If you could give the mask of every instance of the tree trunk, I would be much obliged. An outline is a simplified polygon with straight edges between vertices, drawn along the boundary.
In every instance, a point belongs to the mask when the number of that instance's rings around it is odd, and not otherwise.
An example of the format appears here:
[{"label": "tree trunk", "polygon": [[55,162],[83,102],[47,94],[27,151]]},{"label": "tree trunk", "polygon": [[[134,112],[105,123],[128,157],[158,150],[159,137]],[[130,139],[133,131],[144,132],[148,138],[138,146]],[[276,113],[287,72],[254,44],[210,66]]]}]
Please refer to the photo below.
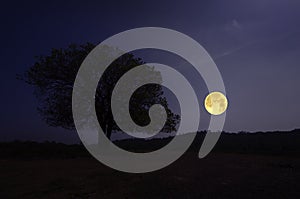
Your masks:
[{"label": "tree trunk", "polygon": [[[103,128],[102,127],[104,133],[109,140],[111,140],[112,129],[112,125],[104,125]],[[98,143],[100,143],[100,136],[98,136]],[[97,132],[100,133],[102,132]]]},{"label": "tree trunk", "polygon": [[107,126],[107,130],[106,135],[109,140],[111,140],[112,128],[112,124],[109,123]]},{"label": "tree trunk", "polygon": [[[104,124],[100,126],[100,129],[101,127],[106,136],[107,126],[108,125]],[[102,143],[101,142],[99,134],[103,132],[98,132],[98,144]]]}]

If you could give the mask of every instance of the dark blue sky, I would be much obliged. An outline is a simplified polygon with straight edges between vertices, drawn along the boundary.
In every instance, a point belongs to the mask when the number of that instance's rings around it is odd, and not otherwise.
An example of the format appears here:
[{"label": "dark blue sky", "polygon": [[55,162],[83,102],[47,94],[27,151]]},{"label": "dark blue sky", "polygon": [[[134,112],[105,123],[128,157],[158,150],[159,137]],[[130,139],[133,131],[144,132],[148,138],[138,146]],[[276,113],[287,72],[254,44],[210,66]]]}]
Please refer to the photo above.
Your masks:
[{"label": "dark blue sky", "polygon": [[[202,44],[214,59],[223,77],[230,103],[224,130],[229,131],[288,130],[300,127],[300,108],[299,104],[300,94],[300,11],[300,2],[296,0],[238,0],[216,1],[212,0],[200,1],[91,1],[32,1],[12,1],[1,6],[1,36],[2,40],[1,57],[2,62],[1,83],[1,122],[0,141],[17,139],[36,140],[53,140],[67,142],[78,141],[76,133],[57,128],[50,128],[41,120],[36,110],[37,102],[33,95],[33,88],[16,79],[16,74],[23,72],[34,63],[34,56],[50,53],[51,48],[63,48],[72,43],[99,42],[112,35],[125,30],[138,27],[155,26],[174,29],[182,32],[190,36]],[[198,83],[191,75],[192,82]]]}]

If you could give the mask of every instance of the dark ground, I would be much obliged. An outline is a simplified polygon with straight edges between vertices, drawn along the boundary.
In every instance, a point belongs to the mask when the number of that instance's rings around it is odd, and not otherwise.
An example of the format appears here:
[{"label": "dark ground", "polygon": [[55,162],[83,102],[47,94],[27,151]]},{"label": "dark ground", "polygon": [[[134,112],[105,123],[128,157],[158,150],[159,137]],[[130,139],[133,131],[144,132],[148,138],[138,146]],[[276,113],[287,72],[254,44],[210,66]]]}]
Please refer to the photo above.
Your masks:
[{"label": "dark ground", "polygon": [[[270,135],[258,134],[250,136],[245,134],[235,135],[240,137],[231,137],[223,136],[213,153],[203,159],[197,159],[197,151],[192,148],[177,161],[162,170],[144,174],[132,174],[124,173],[108,168],[92,158],[79,145],[69,146],[52,143],[2,143],[0,148],[2,153],[0,161],[0,198],[101,198],[270,198],[275,199],[300,198],[300,172],[299,133],[295,134],[274,134]],[[17,150],[8,150],[9,146]],[[274,143],[277,148],[273,148]],[[239,143],[234,144],[237,140]]]}]

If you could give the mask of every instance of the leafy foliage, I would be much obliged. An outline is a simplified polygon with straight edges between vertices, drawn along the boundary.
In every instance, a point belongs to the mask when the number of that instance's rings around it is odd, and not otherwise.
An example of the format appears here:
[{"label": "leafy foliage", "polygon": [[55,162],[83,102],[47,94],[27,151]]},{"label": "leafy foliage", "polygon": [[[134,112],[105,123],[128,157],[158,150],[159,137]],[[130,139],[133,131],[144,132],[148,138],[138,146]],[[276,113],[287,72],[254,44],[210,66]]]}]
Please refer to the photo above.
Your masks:
[{"label": "leafy foliage", "polygon": [[[59,126],[68,129],[74,129],[74,124],[72,114],[72,96],[73,86],[76,76],[81,64],[85,58],[96,45],[87,43],[79,46],[74,44],[65,49],[52,49],[51,54],[47,56],[39,56],[34,64],[25,73],[22,78],[27,83],[34,86],[35,90],[35,94],[39,102],[38,110],[45,121],[51,126]],[[98,120],[103,130],[110,139],[112,130],[119,130],[113,119],[110,106],[110,99],[114,87],[122,75],[133,68],[144,63],[140,58],[136,58],[133,54],[127,53],[115,60],[104,73],[98,84],[95,96],[95,104]],[[163,129],[164,132],[170,132],[175,130],[179,120],[179,116],[173,113],[168,107],[167,101],[163,94],[162,86],[154,84],[151,84],[140,87],[131,98],[130,105],[130,113],[134,121],[140,125],[147,125],[150,121],[148,114],[149,108],[154,104],[160,104],[164,106],[168,115],[167,121]],[[157,75],[161,75],[150,66],[149,71]]]}]

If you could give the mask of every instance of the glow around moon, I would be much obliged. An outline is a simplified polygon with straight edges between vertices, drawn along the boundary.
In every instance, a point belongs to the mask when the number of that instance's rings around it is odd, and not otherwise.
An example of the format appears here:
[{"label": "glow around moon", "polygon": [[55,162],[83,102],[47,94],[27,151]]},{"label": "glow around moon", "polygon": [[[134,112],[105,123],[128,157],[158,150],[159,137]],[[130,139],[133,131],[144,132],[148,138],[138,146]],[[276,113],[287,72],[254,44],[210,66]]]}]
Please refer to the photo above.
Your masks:
[{"label": "glow around moon", "polygon": [[226,97],[223,93],[219,92],[210,92],[206,97],[204,103],[205,108],[207,111],[208,112],[213,115],[220,115],[225,112],[228,106],[228,101]]}]

